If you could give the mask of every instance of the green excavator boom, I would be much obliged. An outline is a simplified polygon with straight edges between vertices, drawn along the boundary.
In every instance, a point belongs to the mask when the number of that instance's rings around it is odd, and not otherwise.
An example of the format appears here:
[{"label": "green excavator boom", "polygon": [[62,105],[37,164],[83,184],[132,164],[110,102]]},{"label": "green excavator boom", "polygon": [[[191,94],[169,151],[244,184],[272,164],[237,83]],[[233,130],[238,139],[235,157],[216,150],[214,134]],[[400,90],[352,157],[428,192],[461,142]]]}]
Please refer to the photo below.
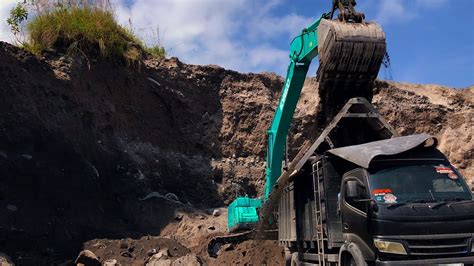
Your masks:
[{"label": "green excavator boom", "polygon": [[313,58],[318,55],[317,48],[317,28],[322,18],[326,18],[328,14],[322,14],[324,15],[302,31],[301,34],[294,38],[291,44],[289,57],[290,61],[283,90],[271,126],[267,132],[267,148],[266,169],[265,173],[266,177],[264,201],[247,197],[239,197],[228,206],[228,230],[231,232],[249,229],[259,221],[258,210],[262,204],[268,197],[277,179],[281,174],[282,161],[285,147],[287,134],[309,67]]},{"label": "green excavator boom", "polygon": [[318,54],[318,40],[317,27],[319,26],[321,19],[326,18],[328,14],[323,14],[320,18],[302,31],[300,35],[294,38],[290,46],[290,52],[289,56],[290,60],[282,93],[270,128],[267,132],[267,139],[266,180],[264,200],[267,200],[277,179],[281,174],[283,156],[286,143],[286,139],[296,106],[300,96],[308,70],[312,61]]},{"label": "green excavator boom", "polygon": [[[371,98],[373,83],[379,71],[386,49],[385,35],[380,26],[376,23],[364,21],[366,15],[355,11],[356,0],[334,0],[331,12],[323,15],[307,27],[291,41],[289,57],[290,61],[281,95],[271,126],[267,132],[267,151],[265,176],[266,180],[263,199],[254,199],[247,197],[238,197],[228,208],[228,228],[229,232],[252,228],[259,222],[259,211],[268,199],[274,190],[275,185],[282,174],[282,162],[284,158],[286,142],[289,128],[311,63],[314,58],[319,56],[319,67],[317,73],[317,79],[319,86],[319,114],[328,122],[350,98],[359,97]],[[334,13],[337,8],[339,12],[338,19],[333,20]],[[320,123],[321,128],[325,123]]]}]

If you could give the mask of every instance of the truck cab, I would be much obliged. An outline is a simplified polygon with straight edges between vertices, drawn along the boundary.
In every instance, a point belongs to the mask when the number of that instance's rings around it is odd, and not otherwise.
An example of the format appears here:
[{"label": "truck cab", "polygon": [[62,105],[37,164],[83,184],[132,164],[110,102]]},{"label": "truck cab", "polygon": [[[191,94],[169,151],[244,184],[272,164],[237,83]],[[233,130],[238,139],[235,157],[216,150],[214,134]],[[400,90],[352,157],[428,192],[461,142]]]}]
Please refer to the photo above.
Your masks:
[{"label": "truck cab", "polygon": [[360,167],[343,174],[339,206],[344,244],[341,248],[341,261],[354,260],[377,263],[381,265],[405,264],[403,265],[454,263],[472,263],[474,259],[474,201],[468,186],[459,172],[436,150],[429,150],[395,156],[374,160],[368,169]]}]

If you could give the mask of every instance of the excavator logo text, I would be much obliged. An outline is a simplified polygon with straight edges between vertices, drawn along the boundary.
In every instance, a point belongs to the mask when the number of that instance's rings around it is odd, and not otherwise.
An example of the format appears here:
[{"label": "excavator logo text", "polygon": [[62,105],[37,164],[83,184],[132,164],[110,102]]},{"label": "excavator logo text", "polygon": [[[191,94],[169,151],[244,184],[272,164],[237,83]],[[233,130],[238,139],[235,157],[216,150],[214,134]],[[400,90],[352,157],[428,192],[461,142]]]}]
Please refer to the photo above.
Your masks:
[{"label": "excavator logo text", "polygon": [[280,112],[281,110],[282,112],[283,106],[284,108],[285,103],[289,88],[290,84],[290,80],[288,79],[287,78],[286,82],[281,99],[281,101],[279,105]]}]

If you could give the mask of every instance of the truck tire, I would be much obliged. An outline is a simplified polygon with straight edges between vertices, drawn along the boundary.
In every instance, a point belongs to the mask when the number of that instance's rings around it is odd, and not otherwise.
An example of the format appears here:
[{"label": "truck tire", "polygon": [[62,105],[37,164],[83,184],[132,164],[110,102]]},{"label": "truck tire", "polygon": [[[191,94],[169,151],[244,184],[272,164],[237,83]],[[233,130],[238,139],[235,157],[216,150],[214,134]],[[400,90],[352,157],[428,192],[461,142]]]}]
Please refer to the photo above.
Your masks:
[{"label": "truck tire", "polygon": [[356,244],[352,242],[342,248],[344,249],[346,255],[341,257],[341,265],[344,266],[367,266],[367,263],[364,258],[360,250]]},{"label": "truck tire", "polygon": [[347,256],[343,261],[341,264],[343,266],[357,266],[357,264],[355,260],[352,256]]}]

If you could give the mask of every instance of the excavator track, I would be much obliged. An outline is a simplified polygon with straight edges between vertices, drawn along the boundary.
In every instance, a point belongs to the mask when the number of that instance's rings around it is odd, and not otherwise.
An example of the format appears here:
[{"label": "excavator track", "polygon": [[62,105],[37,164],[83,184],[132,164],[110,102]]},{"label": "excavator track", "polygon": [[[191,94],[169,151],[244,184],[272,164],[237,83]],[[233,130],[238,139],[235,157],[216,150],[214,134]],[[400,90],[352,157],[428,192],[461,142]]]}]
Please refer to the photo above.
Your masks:
[{"label": "excavator track", "polygon": [[323,119],[320,123],[322,128],[335,116],[343,105],[350,99],[356,97],[363,97],[371,101],[373,94],[373,84],[379,72],[386,50],[386,45],[385,34],[380,26],[373,22],[351,23],[334,20],[322,19],[318,29],[318,37],[319,67],[317,73],[317,80],[319,83],[319,94],[320,100],[319,113],[319,117]]},{"label": "excavator track", "polygon": [[251,230],[249,231],[232,234],[229,235],[217,236],[211,239],[208,244],[207,249],[208,253],[210,257],[216,258],[221,247],[226,244],[236,244],[251,239],[255,232],[255,230]]},{"label": "excavator track", "polygon": [[218,253],[222,246],[228,244],[237,244],[245,241],[251,239],[278,239],[277,237],[278,233],[277,230],[265,230],[261,228],[256,228],[251,230],[243,232],[226,235],[218,236],[215,237],[210,240],[207,247],[208,255],[211,257],[216,258],[218,255]]}]

